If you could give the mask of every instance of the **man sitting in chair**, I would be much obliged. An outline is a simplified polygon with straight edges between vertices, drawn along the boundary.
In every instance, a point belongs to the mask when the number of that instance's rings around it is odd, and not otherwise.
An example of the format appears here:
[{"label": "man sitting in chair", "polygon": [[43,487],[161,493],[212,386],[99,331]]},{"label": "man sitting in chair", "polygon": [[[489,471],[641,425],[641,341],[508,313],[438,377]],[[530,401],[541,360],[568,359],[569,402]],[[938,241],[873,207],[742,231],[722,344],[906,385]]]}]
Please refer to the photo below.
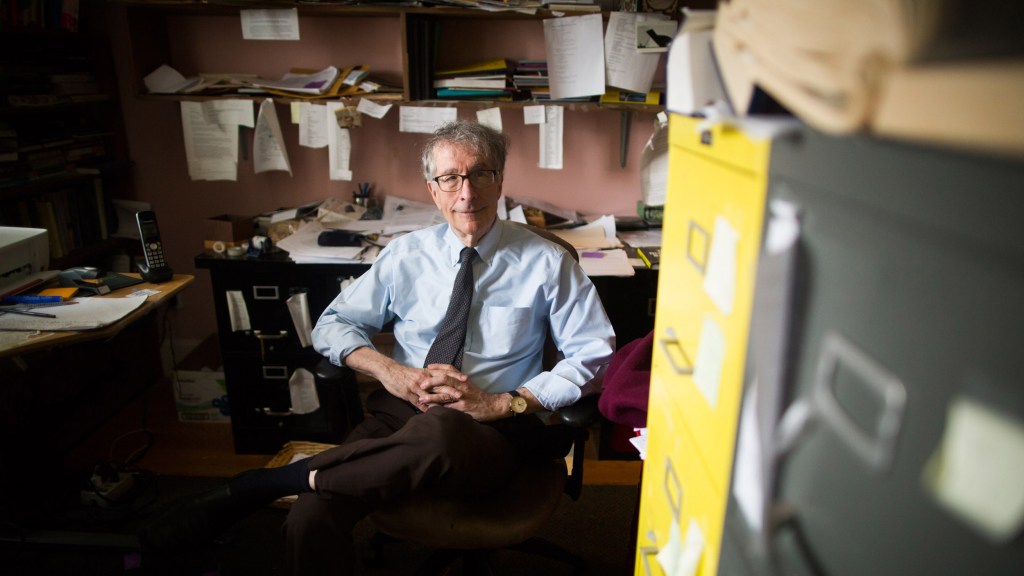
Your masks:
[{"label": "man sitting in chair", "polygon": [[[371,269],[342,292],[322,314],[313,331],[314,348],[336,365],[345,365],[382,383],[366,400],[367,416],[339,446],[282,468],[249,471],[167,515],[142,533],[144,544],[166,551],[185,540],[211,539],[248,513],[284,495],[300,494],[284,523],[289,571],[295,574],[344,574],[353,571],[351,528],[363,517],[382,506],[421,494],[471,498],[500,491],[519,465],[528,459],[562,457],[567,447],[553,447],[541,420],[531,412],[560,409],[595,391],[614,350],[614,333],[593,285],[567,250],[518,225],[496,219],[508,146],[507,136],[477,123],[455,122],[438,129],[424,146],[422,160],[427,189],[448,223],[399,236],[382,250]],[[391,321],[396,343],[391,358],[376,351],[370,339]],[[543,346],[549,333],[564,357],[549,372],[542,369]]]}]

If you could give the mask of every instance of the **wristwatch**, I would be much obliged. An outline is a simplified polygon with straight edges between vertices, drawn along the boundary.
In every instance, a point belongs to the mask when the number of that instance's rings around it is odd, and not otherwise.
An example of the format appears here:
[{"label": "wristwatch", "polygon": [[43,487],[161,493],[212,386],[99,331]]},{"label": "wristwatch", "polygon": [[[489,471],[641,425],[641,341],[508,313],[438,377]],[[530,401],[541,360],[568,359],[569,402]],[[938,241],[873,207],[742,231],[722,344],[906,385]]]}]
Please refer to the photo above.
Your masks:
[{"label": "wristwatch", "polygon": [[517,390],[513,390],[509,392],[511,396],[509,411],[512,416],[514,416],[525,413],[527,406],[527,400],[519,394]]}]

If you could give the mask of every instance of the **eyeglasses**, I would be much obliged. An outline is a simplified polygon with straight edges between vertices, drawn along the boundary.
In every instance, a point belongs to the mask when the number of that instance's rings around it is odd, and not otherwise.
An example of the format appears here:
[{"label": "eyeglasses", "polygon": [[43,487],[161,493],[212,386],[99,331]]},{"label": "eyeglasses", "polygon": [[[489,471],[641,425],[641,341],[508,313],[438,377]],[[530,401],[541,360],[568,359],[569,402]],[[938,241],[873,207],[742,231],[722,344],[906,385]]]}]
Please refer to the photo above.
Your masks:
[{"label": "eyeglasses", "polygon": [[500,171],[494,170],[478,170],[465,174],[447,174],[436,177],[432,179],[443,192],[456,192],[461,189],[466,179],[475,187],[487,187],[492,186],[497,183],[501,175]]}]

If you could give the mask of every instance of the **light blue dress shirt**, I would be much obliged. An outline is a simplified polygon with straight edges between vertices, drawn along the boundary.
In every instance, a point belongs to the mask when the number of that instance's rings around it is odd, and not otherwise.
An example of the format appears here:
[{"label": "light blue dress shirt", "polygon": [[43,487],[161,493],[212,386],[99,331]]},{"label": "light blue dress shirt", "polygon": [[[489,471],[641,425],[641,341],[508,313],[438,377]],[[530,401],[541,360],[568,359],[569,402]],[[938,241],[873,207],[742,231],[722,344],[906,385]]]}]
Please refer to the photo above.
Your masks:
[{"label": "light blue dress shirt", "polygon": [[[614,332],[594,286],[575,260],[563,248],[541,238],[517,224],[498,220],[476,248],[479,256],[473,264],[475,284],[462,369],[478,387],[489,393],[505,392],[521,387],[528,388],[546,409],[553,410],[571,404],[600,385],[600,379],[614,352]],[[463,245],[445,223],[401,236],[382,249],[371,269],[348,286],[323,312],[312,332],[314,349],[339,366],[348,354],[363,346],[374,348],[370,339],[388,322],[394,321],[395,346],[392,357],[402,365],[420,368],[446,311]],[[548,372],[542,370],[542,354],[548,329],[564,358]]]}]

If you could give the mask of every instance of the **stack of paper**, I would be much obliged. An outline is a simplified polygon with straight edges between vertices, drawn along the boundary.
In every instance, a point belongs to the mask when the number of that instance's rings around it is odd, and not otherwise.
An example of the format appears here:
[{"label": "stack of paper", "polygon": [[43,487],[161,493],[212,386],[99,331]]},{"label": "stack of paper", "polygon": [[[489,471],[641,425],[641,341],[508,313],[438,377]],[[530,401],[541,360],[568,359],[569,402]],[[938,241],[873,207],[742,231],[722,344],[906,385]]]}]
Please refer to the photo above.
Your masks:
[{"label": "stack of paper", "polygon": [[299,72],[295,71],[287,73],[278,80],[250,79],[247,83],[259,88],[302,94],[319,95],[331,90],[335,83],[339,79],[340,71],[335,66],[329,66],[319,71],[313,72]]}]

